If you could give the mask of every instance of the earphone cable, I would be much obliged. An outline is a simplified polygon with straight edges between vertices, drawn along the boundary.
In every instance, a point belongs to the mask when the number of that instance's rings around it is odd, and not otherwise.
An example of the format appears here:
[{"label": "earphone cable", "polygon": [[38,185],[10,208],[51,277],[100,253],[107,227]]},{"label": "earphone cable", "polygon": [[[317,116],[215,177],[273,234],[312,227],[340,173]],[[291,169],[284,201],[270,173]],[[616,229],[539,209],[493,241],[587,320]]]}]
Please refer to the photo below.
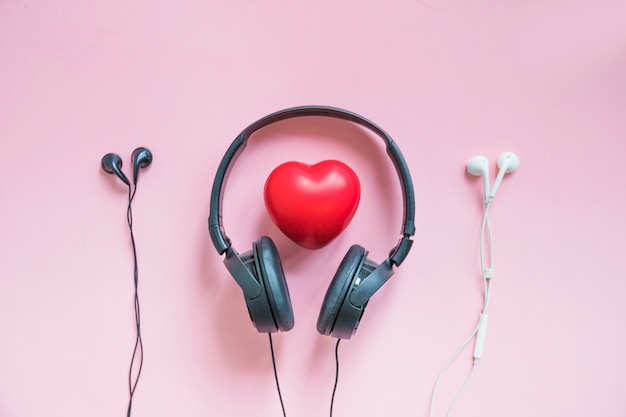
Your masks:
[{"label": "earphone cable", "polygon": [[271,356],[273,366],[273,370],[278,394],[281,406],[283,417],[286,417],[286,413],[282,395],[279,382],[276,363],[274,349],[273,345],[272,334],[268,333]]},{"label": "earphone cable", "polygon": [[338,352],[339,346],[341,339],[338,339],[335,348],[335,359],[336,365],[335,380],[333,389],[331,397],[330,408],[330,417],[333,417],[333,410],[336,391],[338,383],[339,373],[339,357]]},{"label": "earphone cable", "polygon": [[[484,289],[484,302],[481,317],[486,316],[488,310],[491,293],[491,274],[488,277],[484,251],[484,243],[485,232],[487,232],[489,249],[489,269],[493,270],[493,240],[488,213],[491,205],[491,200],[486,203],[481,227],[481,231],[479,251],[482,277]],[[474,357],[472,367],[464,382],[452,402],[446,417],[451,417],[454,409],[460,398],[465,391],[471,380],[477,368],[480,358]],[[479,332],[481,323],[480,320],[475,329],[475,335]]]},{"label": "earphone cable", "polygon": [[464,392],[469,384],[477,368],[478,362],[478,360],[474,360],[474,362],[470,371],[467,377],[459,391],[455,397],[450,407],[448,412],[447,417],[451,416],[453,411],[461,396]]},{"label": "earphone cable", "polygon": [[[127,219],[133,255],[134,269],[133,273],[134,287],[134,309],[136,325],[136,338],[129,368],[128,378],[129,390],[129,399],[127,411],[127,417],[131,417],[132,403],[133,399],[141,373],[143,365],[144,352],[141,331],[141,325],[140,308],[138,292],[138,280],[139,276],[136,244],[134,236],[133,225],[132,203],[137,189],[135,184],[133,191],[129,185],[127,215]],[[133,371],[137,365],[137,372],[133,380]]]},{"label": "earphone cable", "polygon": [[434,407],[440,384],[445,374],[449,368],[454,362],[460,354],[465,348],[474,338],[478,331],[478,326],[477,324],[471,333],[457,349],[454,353],[446,363],[440,372],[436,380],[431,397],[430,411],[429,416],[432,417],[434,416]]},{"label": "earphone cable", "polygon": [[[481,310],[481,317],[487,314],[491,293],[491,276],[488,276],[484,251],[485,240],[484,239],[485,233],[487,233],[489,249],[489,269],[493,270],[493,261],[494,257],[492,232],[488,214],[492,202],[491,200],[486,203],[481,224],[481,231],[479,247],[481,274],[483,285],[483,306]],[[481,326],[480,320],[470,334],[457,349],[441,370],[436,380],[432,393],[429,416],[433,417],[436,398],[441,381],[445,373],[471,341],[476,337]],[[462,386],[456,395],[447,413],[447,417],[450,417],[459,399],[466,389],[474,374],[480,359],[474,357],[472,367]]]},{"label": "earphone cable", "polygon": [[487,233],[488,240],[487,242],[489,246],[489,269],[493,270],[494,266],[494,249],[492,232],[489,217],[489,210],[493,201],[489,201],[485,206],[482,224],[481,225],[481,235],[479,245],[479,251],[480,261],[484,290],[484,304],[482,314],[486,314],[489,306],[491,287],[490,289],[491,279],[487,275],[487,270],[484,251],[485,240],[484,242],[485,230]]},{"label": "earphone cable", "polygon": [[[489,261],[489,269],[493,269],[493,242],[488,213],[492,201],[488,201],[485,207],[481,228],[480,247],[479,251],[483,283],[484,287],[484,303],[481,315],[481,318],[487,314],[491,293],[491,275],[487,275],[486,261],[484,255],[484,238],[487,231],[490,256]],[[473,360],[472,367],[461,387],[454,398],[447,413],[447,417],[451,417],[455,407],[473,377],[478,365],[480,358],[475,356]],[[481,337],[478,334],[481,324],[480,320],[475,330],[477,335],[476,337]]]}]

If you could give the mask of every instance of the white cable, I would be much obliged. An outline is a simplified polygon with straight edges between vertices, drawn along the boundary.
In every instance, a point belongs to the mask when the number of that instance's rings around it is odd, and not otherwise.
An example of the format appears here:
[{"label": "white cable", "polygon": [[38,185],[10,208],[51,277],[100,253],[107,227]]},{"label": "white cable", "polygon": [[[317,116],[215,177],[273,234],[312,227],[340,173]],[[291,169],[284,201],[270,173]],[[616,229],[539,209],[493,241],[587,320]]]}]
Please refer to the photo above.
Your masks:
[{"label": "white cable", "polygon": [[469,344],[476,334],[478,330],[478,324],[468,338],[460,345],[456,351],[452,356],[446,363],[443,368],[440,372],[435,383],[432,394],[431,399],[430,411],[429,416],[432,417],[434,416],[434,405],[439,387],[441,381],[445,373],[459,355],[465,348]]},{"label": "white cable", "polygon": [[481,232],[479,246],[479,251],[481,270],[484,288],[484,304],[482,313],[486,314],[489,305],[490,293],[490,287],[491,277],[487,278],[487,271],[484,253],[484,242],[485,228],[487,232],[489,248],[489,269],[492,274],[493,270],[494,256],[492,232],[488,214],[492,201],[489,201],[485,206],[483,218],[481,226]]},{"label": "white cable", "polygon": [[[447,417],[451,417],[453,411],[460,398],[465,391],[471,380],[476,370],[482,351],[482,346],[484,341],[487,319],[487,314],[491,293],[491,280],[493,276],[493,262],[494,256],[492,230],[488,215],[492,200],[490,200],[486,203],[481,225],[481,232],[479,242],[479,251],[482,281],[483,281],[483,306],[479,321],[471,333],[457,349],[441,370],[436,380],[431,398],[429,416],[434,417],[434,407],[439,387],[442,379],[445,373],[471,341],[476,337],[477,342],[475,347],[473,363],[472,367],[462,386],[456,395],[447,413]],[[485,239],[484,239],[486,231],[488,238],[487,242],[489,246],[489,267],[487,268],[484,253]]]},{"label": "white cable", "polygon": [[470,372],[467,377],[463,385],[457,394],[453,401],[447,414],[447,417],[451,417],[453,411],[458,401],[463,393],[470,382],[473,376],[478,364],[478,360],[476,358]]}]

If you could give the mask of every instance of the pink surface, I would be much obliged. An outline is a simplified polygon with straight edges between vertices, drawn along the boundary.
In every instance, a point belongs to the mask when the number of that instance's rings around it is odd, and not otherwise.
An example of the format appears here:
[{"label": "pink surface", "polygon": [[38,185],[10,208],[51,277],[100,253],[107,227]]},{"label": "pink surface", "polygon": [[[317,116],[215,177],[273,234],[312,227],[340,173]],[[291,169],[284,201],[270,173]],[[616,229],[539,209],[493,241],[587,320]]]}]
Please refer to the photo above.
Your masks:
[{"label": "pink surface", "polygon": [[[387,286],[372,300],[356,337],[341,346],[341,369],[335,416],[426,416],[432,385],[441,366],[474,325],[481,304],[477,252],[481,205],[481,183],[464,173],[466,161],[476,153],[488,156],[495,177],[495,159],[507,149],[521,156],[521,170],[505,179],[492,208],[496,256],[496,272],[485,353],[475,378],[455,411],[457,416],[625,416],[626,412],[626,277],[626,198],[624,152],[626,145],[626,4],[622,1],[496,1],[482,0],[267,2],[30,1],[0,0],[0,355],[0,417],[122,416],[127,403],[126,376],[133,340],[132,261],[125,222],[125,187],[98,168],[105,152],[120,152],[128,175],[131,151],[140,144],[152,148],[155,163],[141,175],[135,206],[135,227],[139,252],[145,362],[132,416],[280,416],[266,338],[251,327],[240,292],[210,243],[206,226],[210,188],[217,165],[229,143],[245,126],[267,113],[294,105],[325,104],[346,108],[372,119],[388,131],[403,150],[413,175],[417,199],[417,233],[412,253]],[[264,232],[274,238],[281,252],[295,309],[296,328],[276,337],[277,358],[288,416],[326,416],[334,377],[333,340],[316,334],[315,322],[326,287],[349,245],[360,242],[380,261],[399,233],[399,188],[380,143],[348,123],[332,120],[299,119],[272,126],[253,139],[232,174],[225,203],[225,226],[241,252]],[[269,220],[262,201],[262,185],[274,166],[291,159],[311,164],[331,158],[344,161],[360,176],[362,191],[361,205],[348,229],[326,248],[311,253],[283,238]],[[437,416],[443,414],[470,366],[469,350],[443,381]]]}]

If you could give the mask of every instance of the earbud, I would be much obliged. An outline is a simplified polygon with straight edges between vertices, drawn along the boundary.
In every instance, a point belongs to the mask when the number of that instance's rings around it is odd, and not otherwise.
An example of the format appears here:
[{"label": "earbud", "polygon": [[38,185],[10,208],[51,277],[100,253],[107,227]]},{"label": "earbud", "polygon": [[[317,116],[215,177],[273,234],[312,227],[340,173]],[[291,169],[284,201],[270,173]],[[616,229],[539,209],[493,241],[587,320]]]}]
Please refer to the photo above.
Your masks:
[{"label": "earbud", "polygon": [[130,182],[121,170],[122,166],[122,161],[119,155],[113,153],[109,153],[104,155],[101,161],[101,166],[104,172],[115,175],[127,185],[130,186]]},{"label": "earbud", "polygon": [[151,163],[153,158],[152,154],[150,150],[144,147],[139,147],[134,150],[132,154],[133,172],[133,182],[136,186],[138,178],[139,169],[148,167]]},{"label": "earbud", "polygon": [[498,174],[495,181],[490,194],[489,199],[490,200],[494,198],[498,189],[499,188],[505,174],[514,172],[518,169],[520,164],[520,160],[518,156],[511,152],[505,152],[498,157],[497,163],[499,170]]},{"label": "earbud", "polygon": [[489,164],[487,158],[483,156],[473,156],[468,162],[467,169],[469,173],[475,176],[482,176],[483,181],[484,195],[485,203],[488,201],[490,193],[489,192]]}]

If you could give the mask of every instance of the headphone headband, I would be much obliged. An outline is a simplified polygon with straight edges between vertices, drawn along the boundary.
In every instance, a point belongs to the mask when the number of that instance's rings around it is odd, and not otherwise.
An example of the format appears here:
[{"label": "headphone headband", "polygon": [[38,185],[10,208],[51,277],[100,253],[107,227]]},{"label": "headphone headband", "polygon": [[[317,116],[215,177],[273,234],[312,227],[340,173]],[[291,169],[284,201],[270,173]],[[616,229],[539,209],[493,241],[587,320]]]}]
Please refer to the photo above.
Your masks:
[{"label": "headphone headband", "polygon": [[244,150],[251,135],[266,126],[280,121],[296,117],[313,116],[333,117],[349,121],[365,127],[375,133],[385,141],[387,152],[395,167],[399,178],[402,190],[404,211],[400,242],[391,250],[389,258],[393,264],[398,265],[403,261],[411,247],[412,242],[409,238],[415,234],[414,220],[415,214],[415,203],[413,186],[409,170],[405,160],[397,145],[383,129],[367,119],[352,112],[338,108],[323,106],[301,106],[281,110],[264,117],[251,124],[239,134],[227,150],[218,168],[213,184],[210,203],[210,213],[208,221],[210,235],[214,245],[221,255],[231,247],[231,242],[224,230],[221,213],[222,209],[223,193],[228,176],[238,157]]}]

